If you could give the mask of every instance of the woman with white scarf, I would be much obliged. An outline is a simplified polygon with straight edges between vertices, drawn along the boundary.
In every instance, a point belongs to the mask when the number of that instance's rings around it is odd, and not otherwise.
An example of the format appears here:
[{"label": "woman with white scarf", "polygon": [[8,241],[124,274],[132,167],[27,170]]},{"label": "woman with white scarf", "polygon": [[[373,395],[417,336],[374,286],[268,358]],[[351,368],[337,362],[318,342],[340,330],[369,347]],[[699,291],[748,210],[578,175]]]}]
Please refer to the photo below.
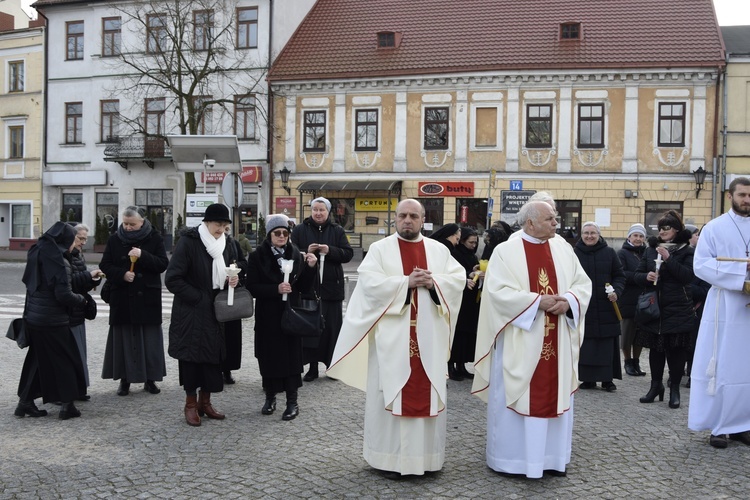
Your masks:
[{"label": "woman with white scarf", "polygon": [[185,416],[188,425],[201,426],[201,416],[219,420],[226,418],[211,405],[211,393],[223,391],[223,377],[220,364],[226,355],[223,326],[215,319],[214,306],[215,295],[226,286],[236,287],[239,277],[228,278],[225,269],[231,264],[229,248],[226,244],[225,229],[231,222],[228,208],[221,204],[212,204],[206,210],[202,225],[185,230],[178,242],[166,272],[165,285],[175,295],[169,332],[169,355],[179,361],[179,380],[186,393]]}]

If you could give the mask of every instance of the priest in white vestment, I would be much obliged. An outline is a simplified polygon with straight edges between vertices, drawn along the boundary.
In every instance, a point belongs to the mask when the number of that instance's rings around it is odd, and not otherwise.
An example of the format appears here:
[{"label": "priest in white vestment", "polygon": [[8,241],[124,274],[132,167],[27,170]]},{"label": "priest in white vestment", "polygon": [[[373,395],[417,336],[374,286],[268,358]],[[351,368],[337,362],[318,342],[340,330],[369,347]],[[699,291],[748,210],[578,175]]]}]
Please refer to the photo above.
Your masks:
[{"label": "priest in white vestment", "polygon": [[453,335],[466,281],[464,270],[443,244],[423,237],[420,232],[424,218],[424,209],[418,201],[406,198],[396,208],[396,234],[372,244],[358,271],[358,282],[349,302],[328,375],[366,392],[364,436],[364,458],[373,467],[394,478],[403,475],[418,475],[442,469],[445,454],[447,367]]},{"label": "priest in white vestment", "polygon": [[[731,182],[727,194],[732,207],[730,211],[711,221],[702,229],[694,257],[694,274],[712,285],[706,299],[691,370],[691,383],[688,426],[694,431],[711,430],[710,444],[717,448],[727,448],[729,438],[750,446],[750,364],[747,359],[750,345],[750,290],[742,288],[750,283],[750,263],[742,260],[750,259],[750,178],[738,177]],[[719,260],[723,257],[739,260]]]},{"label": "priest in white vestment", "polygon": [[493,252],[486,272],[480,312],[475,360],[475,375],[472,392],[488,403],[486,460],[489,467],[503,473],[538,478],[546,472],[553,475],[564,475],[571,456],[573,417],[573,394],[578,388],[578,364],[580,347],[583,341],[585,315],[591,295],[591,283],[570,245],[561,238],[555,238],[556,212],[547,202],[530,201],[519,210],[518,221],[522,228],[521,236],[500,244]]}]

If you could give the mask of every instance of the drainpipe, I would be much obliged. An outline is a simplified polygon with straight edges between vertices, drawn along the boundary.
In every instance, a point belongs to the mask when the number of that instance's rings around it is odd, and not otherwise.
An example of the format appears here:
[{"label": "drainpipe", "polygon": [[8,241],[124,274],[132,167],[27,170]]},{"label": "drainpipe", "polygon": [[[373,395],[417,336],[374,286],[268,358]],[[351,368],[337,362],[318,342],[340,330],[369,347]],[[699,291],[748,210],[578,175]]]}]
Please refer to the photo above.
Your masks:
[{"label": "drainpipe", "polygon": [[729,54],[728,51],[725,55],[725,66],[723,71],[724,75],[723,84],[723,114],[722,119],[723,123],[722,130],[722,149],[719,182],[720,182],[721,203],[720,212],[724,213],[725,197],[723,195],[726,178],[727,141],[728,113],[727,105],[728,99],[727,77],[726,70],[729,63]]},{"label": "drainpipe", "polygon": [[273,186],[274,182],[273,165],[274,142],[273,139],[273,95],[270,81],[268,79],[268,73],[271,67],[273,46],[273,0],[269,0],[269,19],[268,52],[267,73],[266,77],[267,85],[267,163],[269,167],[268,178],[267,182],[269,195],[267,201],[268,205],[264,217],[267,217],[271,211],[270,205],[273,199]]},{"label": "drainpipe", "polygon": [[[40,235],[45,231],[44,214],[44,187],[43,175],[46,170],[47,160],[47,132],[48,102],[48,86],[49,34],[49,19],[45,16],[41,10],[37,10],[38,14],[45,19],[45,23],[43,27],[44,53],[43,82],[42,96],[43,104],[41,127],[41,148],[40,183],[41,196],[40,211],[40,223],[39,225]],[[62,199],[61,193],[58,199]]]}]

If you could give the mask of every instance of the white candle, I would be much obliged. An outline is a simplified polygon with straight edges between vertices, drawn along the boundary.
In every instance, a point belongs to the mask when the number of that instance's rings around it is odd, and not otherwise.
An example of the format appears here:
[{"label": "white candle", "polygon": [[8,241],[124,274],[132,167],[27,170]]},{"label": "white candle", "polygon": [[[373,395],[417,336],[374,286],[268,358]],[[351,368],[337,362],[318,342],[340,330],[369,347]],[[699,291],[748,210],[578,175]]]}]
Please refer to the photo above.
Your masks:
[{"label": "white candle", "polygon": [[[238,275],[241,269],[237,268],[236,263],[233,263],[227,268],[225,268],[226,272],[229,277],[233,277]],[[229,287],[227,301],[227,306],[233,306],[234,288],[230,286]]]},{"label": "white candle", "polygon": [[[294,262],[291,260],[281,259],[281,270],[284,275],[283,283],[289,283],[289,277],[293,269]],[[287,301],[287,293],[282,294],[282,301]]]},{"label": "white candle", "polygon": [[655,265],[656,277],[654,281],[654,285],[656,285],[658,280],[659,274],[659,270],[662,263],[662,258],[661,254],[658,254],[656,259],[655,260]]}]

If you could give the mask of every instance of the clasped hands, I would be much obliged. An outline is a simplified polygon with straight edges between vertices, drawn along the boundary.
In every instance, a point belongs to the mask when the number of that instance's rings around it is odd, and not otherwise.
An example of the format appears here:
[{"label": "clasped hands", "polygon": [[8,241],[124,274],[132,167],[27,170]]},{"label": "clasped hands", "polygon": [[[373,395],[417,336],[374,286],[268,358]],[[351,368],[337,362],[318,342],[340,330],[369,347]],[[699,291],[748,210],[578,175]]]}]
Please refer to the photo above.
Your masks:
[{"label": "clasped hands", "polygon": [[566,313],[571,308],[566,298],[559,295],[542,295],[540,300],[539,309],[547,312],[553,315],[561,315]]},{"label": "clasped hands", "polygon": [[415,267],[411,274],[409,276],[409,288],[424,287],[428,289],[433,289],[434,283],[431,275],[431,271]]}]

